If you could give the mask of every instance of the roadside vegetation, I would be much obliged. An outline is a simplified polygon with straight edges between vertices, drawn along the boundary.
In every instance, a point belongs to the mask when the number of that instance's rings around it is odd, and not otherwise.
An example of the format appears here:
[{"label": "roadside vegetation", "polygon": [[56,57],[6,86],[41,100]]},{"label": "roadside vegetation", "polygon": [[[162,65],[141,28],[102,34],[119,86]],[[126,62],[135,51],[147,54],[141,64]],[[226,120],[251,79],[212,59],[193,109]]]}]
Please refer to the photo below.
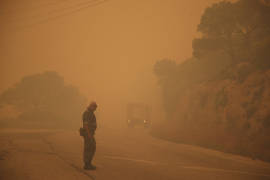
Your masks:
[{"label": "roadside vegetation", "polygon": [[173,141],[199,145],[228,152],[239,154],[270,161],[270,43],[270,2],[267,0],[240,0],[233,3],[228,1],[224,1],[214,4],[206,9],[203,14],[197,29],[201,36],[193,40],[193,57],[178,65],[174,60],[166,59],[157,62],[154,67],[154,71],[158,79],[162,92],[162,99],[164,108],[166,112],[166,121],[153,127],[153,134]]},{"label": "roadside vegetation", "polygon": [[0,96],[0,111],[7,112],[7,115],[1,115],[0,122],[0,127],[11,128],[39,128],[43,129],[50,128],[74,128],[79,127],[81,112],[86,103],[86,98],[81,95],[76,87],[70,85],[66,85],[63,78],[56,72],[52,71],[48,71],[40,74],[36,74],[24,77],[23,79],[12,87],[3,92]]}]

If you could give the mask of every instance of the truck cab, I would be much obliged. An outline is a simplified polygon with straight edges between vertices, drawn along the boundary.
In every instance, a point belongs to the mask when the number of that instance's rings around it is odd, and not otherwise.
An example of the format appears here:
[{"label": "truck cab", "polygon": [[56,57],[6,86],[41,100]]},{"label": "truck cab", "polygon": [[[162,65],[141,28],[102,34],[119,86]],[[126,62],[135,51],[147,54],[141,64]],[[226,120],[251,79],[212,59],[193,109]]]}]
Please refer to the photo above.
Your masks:
[{"label": "truck cab", "polygon": [[141,126],[145,128],[146,128],[150,127],[151,123],[150,118],[150,110],[149,106],[143,103],[131,103],[127,104],[127,123],[128,127],[132,128],[133,127],[137,126]]}]

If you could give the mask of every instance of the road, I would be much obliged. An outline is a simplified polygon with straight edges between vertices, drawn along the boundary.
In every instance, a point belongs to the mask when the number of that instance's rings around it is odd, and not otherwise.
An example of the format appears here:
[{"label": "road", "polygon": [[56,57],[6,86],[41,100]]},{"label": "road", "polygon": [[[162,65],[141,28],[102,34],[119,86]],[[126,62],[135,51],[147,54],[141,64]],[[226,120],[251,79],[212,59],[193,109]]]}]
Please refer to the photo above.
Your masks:
[{"label": "road", "polygon": [[98,130],[96,135],[97,143],[97,151],[94,162],[98,168],[96,171],[86,171],[82,169],[82,156],[83,142],[77,131],[69,131],[57,130],[53,131],[47,130],[0,130],[0,179],[11,180],[58,180],[62,179],[67,180],[112,180],[198,180],[262,180],[270,179],[270,164],[257,160],[198,147],[194,146],[174,143],[152,137],[148,132],[143,129],[138,128],[132,129],[111,129],[106,128]]}]

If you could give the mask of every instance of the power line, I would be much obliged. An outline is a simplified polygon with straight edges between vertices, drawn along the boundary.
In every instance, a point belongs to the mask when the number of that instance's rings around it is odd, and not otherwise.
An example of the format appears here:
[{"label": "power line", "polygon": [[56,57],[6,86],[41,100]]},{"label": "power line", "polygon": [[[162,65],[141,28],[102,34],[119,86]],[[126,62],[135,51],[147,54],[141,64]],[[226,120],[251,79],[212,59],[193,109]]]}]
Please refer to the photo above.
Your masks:
[{"label": "power line", "polygon": [[[71,1],[69,0],[59,0],[57,1],[52,1],[40,4],[37,6],[32,6],[32,8],[38,8],[42,7],[43,8],[47,6],[51,6],[54,5],[59,4],[59,1],[61,2],[66,1]],[[5,16],[6,16],[11,13],[16,12],[16,13],[19,12],[23,12],[27,9],[21,7],[19,8],[17,8],[12,10],[4,11],[0,11],[0,15]]]},{"label": "power line", "polygon": [[53,10],[48,12],[48,14],[51,14],[59,12],[59,10],[63,11],[71,9],[75,7],[82,6],[97,2],[98,4],[99,0],[89,0],[91,1],[87,1],[76,4],[76,6],[72,6],[59,9]]},{"label": "power line", "polygon": [[[70,11],[60,14],[43,19],[27,25],[18,27],[15,31],[17,31],[25,29],[30,28],[37,25],[46,23],[53,20],[63,17],[73,14],[77,13],[85,9],[86,9],[100,5],[107,2],[108,1],[110,0],[103,0],[101,1],[95,0],[99,2],[94,3],[93,4],[93,0],[88,2],[91,4],[85,4],[87,5],[77,8],[76,7],[75,5],[75,7],[76,9],[74,9]],[[90,3],[91,1],[92,3]]]},{"label": "power line", "polygon": [[[72,6],[57,8],[59,9],[49,10],[51,11],[47,12],[47,15],[53,14],[59,12],[67,10],[72,9],[75,7],[86,5],[92,3],[96,1],[99,1],[97,0],[87,0],[79,3],[73,4],[72,5]],[[24,16],[17,18],[13,19],[13,20],[8,22],[8,24],[17,23],[24,20],[31,19],[35,19],[43,16],[44,15],[39,12],[32,14],[29,15],[31,16]],[[64,1],[68,1],[70,0],[66,0]],[[54,3],[57,4],[59,3]]]}]

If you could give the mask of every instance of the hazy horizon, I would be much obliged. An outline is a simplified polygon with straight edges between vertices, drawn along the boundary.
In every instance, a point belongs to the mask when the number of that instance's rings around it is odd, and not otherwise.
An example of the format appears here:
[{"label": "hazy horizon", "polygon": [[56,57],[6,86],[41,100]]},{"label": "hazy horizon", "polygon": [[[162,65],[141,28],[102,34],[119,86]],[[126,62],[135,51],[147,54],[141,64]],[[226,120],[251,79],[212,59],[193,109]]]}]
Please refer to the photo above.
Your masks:
[{"label": "hazy horizon", "polygon": [[[153,64],[158,60],[165,58],[170,58],[180,62],[192,56],[192,40],[196,35],[196,27],[205,8],[218,0],[201,0],[194,3],[187,1],[159,1],[135,2],[119,0],[112,0],[95,7],[83,10],[77,13],[55,19],[46,23],[37,25],[14,32],[5,33],[1,33],[4,39],[1,44],[1,83],[0,92],[16,83],[24,76],[42,72],[48,70],[53,70],[58,72],[64,77],[66,81],[80,88],[82,92],[90,98],[97,98],[102,90],[110,87],[112,91],[117,86],[123,86],[123,92],[143,82],[146,85],[153,82],[154,78],[152,71]],[[18,16],[22,15],[16,23],[19,25],[28,23],[30,15],[34,14],[40,15],[33,19],[33,22],[46,18],[46,12],[56,7],[55,5],[40,7],[28,13],[23,12],[28,9],[19,3],[21,10],[14,15],[10,12],[1,16],[1,24],[11,28],[15,28],[7,23],[10,16]],[[41,6],[36,2],[32,4],[30,0],[26,0],[24,6]],[[64,5],[65,2],[59,1],[58,8],[72,5],[76,3]],[[1,11],[12,8],[8,2],[6,6],[2,6]],[[111,93],[103,92],[109,95]],[[122,92],[117,93],[119,96]]]}]

